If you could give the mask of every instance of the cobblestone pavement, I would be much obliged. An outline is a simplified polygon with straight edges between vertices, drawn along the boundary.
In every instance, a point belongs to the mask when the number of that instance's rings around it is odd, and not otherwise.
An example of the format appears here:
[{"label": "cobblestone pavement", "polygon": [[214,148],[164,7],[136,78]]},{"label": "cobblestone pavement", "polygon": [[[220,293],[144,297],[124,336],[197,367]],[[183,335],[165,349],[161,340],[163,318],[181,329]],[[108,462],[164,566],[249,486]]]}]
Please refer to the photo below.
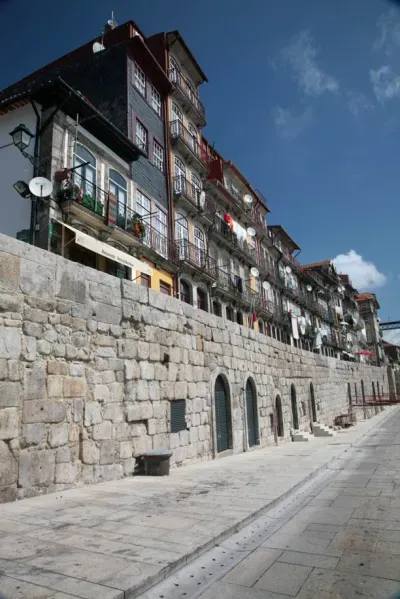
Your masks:
[{"label": "cobblestone pavement", "polygon": [[[268,448],[176,470],[167,478],[136,478],[106,483],[0,506],[0,591],[9,599],[126,599],[138,596],[154,599],[186,597],[259,599],[283,597],[387,597],[400,580],[400,467],[398,471],[400,414],[397,408],[388,408],[378,416],[332,438]],[[167,589],[165,596],[159,585]]]}]

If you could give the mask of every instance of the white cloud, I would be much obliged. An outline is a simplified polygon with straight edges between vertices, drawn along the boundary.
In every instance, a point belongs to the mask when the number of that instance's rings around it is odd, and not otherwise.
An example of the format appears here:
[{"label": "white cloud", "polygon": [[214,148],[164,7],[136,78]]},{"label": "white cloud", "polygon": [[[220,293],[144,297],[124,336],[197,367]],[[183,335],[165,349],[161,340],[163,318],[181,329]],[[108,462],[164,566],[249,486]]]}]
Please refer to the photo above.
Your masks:
[{"label": "white cloud", "polygon": [[394,72],[390,65],[380,66],[377,70],[371,69],[370,72],[370,78],[374,93],[378,100],[382,103],[391,99],[400,97],[400,75]]},{"label": "white cloud", "polygon": [[362,113],[369,110],[373,108],[373,105],[370,101],[365,94],[355,91],[346,91],[347,101],[347,105],[349,110],[355,117],[359,117]]},{"label": "white cloud", "polygon": [[380,273],[374,264],[366,261],[358,254],[354,250],[350,250],[347,254],[341,254],[334,258],[333,262],[337,271],[340,273],[348,274],[354,287],[360,290],[367,289],[371,289],[383,286],[387,280],[386,276],[382,273]]},{"label": "white cloud", "polygon": [[320,96],[326,92],[331,93],[336,93],[339,89],[339,82],[332,76],[326,73],[317,63],[318,52],[313,42],[314,41],[309,30],[302,30],[301,32],[290,39],[288,44],[282,51],[282,57],[285,62],[289,64],[293,70],[300,89],[307,95],[312,96]]},{"label": "white cloud", "polygon": [[293,139],[300,135],[312,122],[313,112],[311,107],[307,107],[304,111],[296,114],[290,110],[281,107],[277,107],[272,111],[276,129],[280,136],[285,139]]},{"label": "white cloud", "polygon": [[388,56],[392,55],[400,45],[400,22],[398,10],[391,9],[380,16],[377,22],[377,27],[379,31],[379,36],[374,43],[373,48],[376,50],[381,50]]}]

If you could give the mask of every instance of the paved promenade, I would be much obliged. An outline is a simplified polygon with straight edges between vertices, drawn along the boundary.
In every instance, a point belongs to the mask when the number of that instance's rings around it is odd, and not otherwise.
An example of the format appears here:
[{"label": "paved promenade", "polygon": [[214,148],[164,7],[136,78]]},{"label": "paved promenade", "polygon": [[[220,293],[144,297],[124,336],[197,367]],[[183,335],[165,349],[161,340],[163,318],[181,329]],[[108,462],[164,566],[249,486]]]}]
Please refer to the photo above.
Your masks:
[{"label": "paved promenade", "polygon": [[[377,416],[331,438],[314,440],[310,443],[291,443],[175,470],[166,478],[139,477],[96,485],[0,506],[0,591],[9,599],[125,599],[139,595],[267,511],[279,500],[328,465],[333,468],[339,457],[345,458],[352,446],[370,438],[371,430],[377,427],[378,442],[399,443],[400,413],[397,408],[388,408]],[[304,508],[300,522],[306,528],[321,521],[312,517],[312,513],[324,512],[323,525],[328,525],[326,518],[330,518],[333,526],[349,525],[352,536],[356,527],[375,531],[376,517],[385,506],[391,531],[396,531],[393,521],[400,530],[400,472],[397,468],[398,448],[394,462],[386,445],[382,445],[370,468],[359,467],[361,471],[338,472],[337,479],[314,504]],[[280,596],[291,596],[303,585],[271,589],[271,579],[285,578],[285,570],[298,568],[298,585],[305,575],[314,594],[304,594],[297,597],[337,597],[321,589],[349,576],[361,560],[357,552],[370,549],[370,535],[357,535],[351,555],[347,555],[348,534],[331,530],[329,543],[335,541],[338,553],[334,566],[320,574],[315,560],[305,563],[302,557],[289,559],[296,548],[290,546],[292,533],[287,529],[283,541],[273,537],[263,549],[276,551],[277,560],[260,580],[249,579],[249,584],[234,591],[233,587],[243,579],[233,571],[232,578],[220,583],[220,589],[209,588],[204,597],[270,598],[273,591]],[[388,551],[392,558],[365,556],[362,574],[374,577],[381,571],[390,579],[393,567],[400,581],[400,555],[394,555],[400,546],[400,539],[378,537],[374,532],[374,551]],[[253,585],[259,590],[254,594],[246,594]],[[390,434],[378,433],[389,426]],[[334,508],[330,515],[328,505]]]}]

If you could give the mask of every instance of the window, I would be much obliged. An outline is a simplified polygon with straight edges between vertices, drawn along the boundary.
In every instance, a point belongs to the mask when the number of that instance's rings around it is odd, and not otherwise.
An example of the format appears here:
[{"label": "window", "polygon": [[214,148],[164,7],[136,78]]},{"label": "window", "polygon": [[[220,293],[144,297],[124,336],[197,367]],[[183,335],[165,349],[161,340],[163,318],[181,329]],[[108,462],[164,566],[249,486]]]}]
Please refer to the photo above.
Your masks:
[{"label": "window", "polygon": [[195,256],[196,262],[199,266],[203,266],[205,259],[205,237],[203,232],[197,227],[194,228],[194,234]]},{"label": "window", "polygon": [[171,133],[174,137],[175,136],[179,135],[182,129],[183,120],[183,116],[181,111],[178,106],[174,103],[172,105]]},{"label": "window", "polygon": [[146,88],[146,78],[143,70],[135,63],[134,67],[135,71],[134,76],[134,84],[135,86],[143,96],[145,96]]},{"label": "window", "polygon": [[183,400],[175,400],[171,401],[170,406],[171,433],[177,433],[187,428],[186,423],[186,400],[182,399]]},{"label": "window", "polygon": [[239,325],[243,325],[243,314],[239,311],[237,311],[237,322]]},{"label": "window", "polygon": [[178,64],[174,58],[170,57],[169,60],[170,76],[170,80],[175,83],[178,83],[179,72],[179,68]]},{"label": "window", "polygon": [[161,97],[160,93],[156,90],[154,86],[152,84],[151,89],[151,105],[152,107],[158,115],[161,115]]},{"label": "window", "polygon": [[191,304],[191,292],[190,285],[186,281],[181,279],[180,282],[180,300],[188,304]]},{"label": "window", "polygon": [[153,143],[153,161],[155,166],[162,172],[164,172],[164,152],[163,148],[158,142],[154,140]]},{"label": "window", "polygon": [[233,308],[229,306],[227,306],[226,309],[226,316],[227,320],[232,321],[234,321],[234,315]]},{"label": "window", "polygon": [[136,144],[139,148],[147,153],[147,140],[148,138],[147,131],[141,123],[137,119],[136,124]]},{"label": "window", "polygon": [[167,283],[163,281],[160,280],[160,292],[166,295],[171,295],[171,286]]},{"label": "window", "polygon": [[151,286],[151,277],[148,275],[142,273],[141,276],[141,285],[145,287],[150,288]]},{"label": "window", "polygon": [[179,157],[175,156],[174,159],[174,193],[181,193],[186,190],[186,168],[184,163]]},{"label": "window", "polygon": [[160,254],[165,257],[167,257],[167,237],[168,233],[167,220],[167,214],[157,207],[154,207],[152,222],[155,233],[154,232],[152,243],[152,247]]},{"label": "window", "polygon": [[197,308],[202,310],[204,311],[208,311],[207,308],[207,293],[200,288],[197,288]]},{"label": "window", "polygon": [[221,305],[218,301],[214,300],[212,305],[213,313],[213,314],[218,316],[221,317],[222,315],[222,307]]},{"label": "window", "polygon": [[127,181],[116,171],[110,168],[109,175],[109,189],[110,193],[116,197],[117,203],[117,225],[123,228],[127,227],[126,226],[126,217],[127,195]]},{"label": "window", "polygon": [[188,126],[189,134],[189,144],[192,150],[196,152],[197,150],[197,142],[198,144],[197,131],[196,129],[190,122]]},{"label": "window", "polygon": [[[76,143],[74,147],[74,154],[73,159],[75,167],[80,166],[74,172],[73,178],[74,184],[82,190],[82,202],[84,206],[96,212],[96,193],[97,189],[96,185],[97,167],[96,158],[85,147],[80,144]],[[103,213],[102,204],[103,206],[102,198],[97,199],[99,206],[100,204],[101,216]]]},{"label": "window", "polygon": [[200,199],[201,187],[201,181],[199,177],[194,173],[191,173],[191,182],[192,186],[193,198],[197,201],[201,200]]},{"label": "window", "polygon": [[151,207],[150,200],[145,196],[138,190],[136,192],[136,213],[142,217],[145,228],[145,234],[143,238],[143,242],[147,245],[149,245],[150,239],[149,219],[150,211]]}]

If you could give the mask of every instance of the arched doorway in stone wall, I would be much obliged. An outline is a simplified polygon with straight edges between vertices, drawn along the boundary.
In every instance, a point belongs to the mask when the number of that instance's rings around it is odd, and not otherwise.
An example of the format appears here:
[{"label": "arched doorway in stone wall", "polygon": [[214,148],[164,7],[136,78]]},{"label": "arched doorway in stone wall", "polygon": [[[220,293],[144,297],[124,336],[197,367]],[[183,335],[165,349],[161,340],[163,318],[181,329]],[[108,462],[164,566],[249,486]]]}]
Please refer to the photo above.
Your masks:
[{"label": "arched doorway in stone wall", "polygon": [[248,378],[246,384],[245,392],[246,406],[247,431],[248,437],[248,442],[249,448],[257,444],[258,438],[258,414],[257,403],[256,390],[254,382],[252,379]]},{"label": "arched doorway in stone wall", "polygon": [[310,407],[311,427],[312,429],[312,424],[317,421],[317,413],[315,395],[313,383],[311,381],[310,386]]},{"label": "arched doorway in stone wall", "polygon": [[283,414],[282,401],[280,395],[277,395],[276,397],[275,404],[276,424],[277,432],[277,436],[283,439],[284,435],[284,427]]},{"label": "arched doorway in stone wall", "polygon": [[219,453],[227,450],[232,447],[232,437],[231,416],[230,397],[229,386],[224,376],[220,375],[216,379],[214,392],[215,396],[216,435],[217,443],[217,452]]},{"label": "arched doorway in stone wall", "polygon": [[298,431],[299,427],[299,421],[297,403],[297,398],[296,389],[294,385],[293,383],[291,386],[291,398],[292,418],[293,429]]}]

